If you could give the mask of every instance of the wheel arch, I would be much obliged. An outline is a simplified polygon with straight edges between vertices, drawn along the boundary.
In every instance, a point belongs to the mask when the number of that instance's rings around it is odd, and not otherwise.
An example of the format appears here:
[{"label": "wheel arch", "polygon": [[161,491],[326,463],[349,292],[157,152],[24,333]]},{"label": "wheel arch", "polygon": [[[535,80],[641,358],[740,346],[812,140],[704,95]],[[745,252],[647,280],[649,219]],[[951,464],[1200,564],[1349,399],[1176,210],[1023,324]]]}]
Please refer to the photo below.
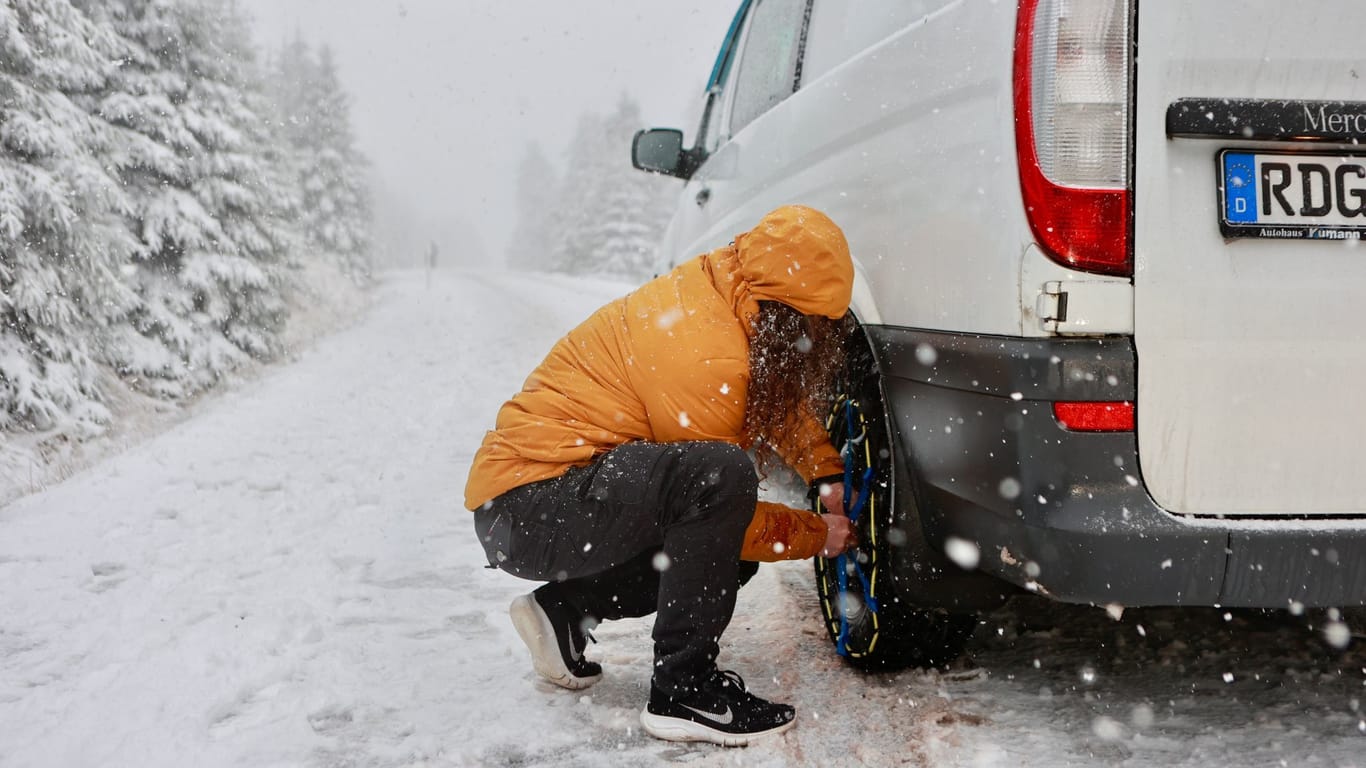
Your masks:
[{"label": "wheel arch", "polygon": [[994,609],[1019,590],[1014,585],[980,571],[966,571],[952,562],[940,548],[945,537],[932,527],[934,515],[926,515],[926,496],[920,489],[915,461],[898,429],[898,423],[886,391],[886,357],[873,341],[866,329],[871,323],[856,311],[854,329],[849,350],[850,382],[875,377],[882,428],[888,431],[887,445],[890,455],[892,477],[890,507],[895,526],[903,533],[892,568],[898,596],[919,608],[940,608],[956,611],[979,612]]},{"label": "wheel arch", "polygon": [[854,259],[854,277],[850,305],[850,311],[859,325],[881,325],[883,321],[865,271],[858,261]]}]

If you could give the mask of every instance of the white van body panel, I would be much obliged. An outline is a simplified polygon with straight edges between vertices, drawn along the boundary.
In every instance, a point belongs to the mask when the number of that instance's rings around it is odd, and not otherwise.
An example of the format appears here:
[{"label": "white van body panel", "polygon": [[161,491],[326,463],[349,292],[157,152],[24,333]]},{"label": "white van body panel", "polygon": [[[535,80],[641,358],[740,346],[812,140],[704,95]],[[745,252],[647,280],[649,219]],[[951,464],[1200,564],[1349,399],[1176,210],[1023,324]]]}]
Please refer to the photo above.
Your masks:
[{"label": "white van body panel", "polygon": [[1135,194],[1135,343],[1138,359],[1138,439],[1142,477],[1155,501],[1170,511],[1206,515],[1341,515],[1366,513],[1366,395],[1366,248],[1359,241],[1319,242],[1243,238],[1224,240],[1219,228],[1217,152],[1229,146],[1286,152],[1352,150],[1338,144],[1167,139],[1164,118],[1168,104],[1181,97],[1342,100],[1366,101],[1366,53],[1359,25],[1334,21],[1361,16],[1359,0],[1299,4],[1272,0],[1247,0],[1239,3],[1139,2]]},{"label": "white van body panel", "polygon": [[[1366,6],[1359,0],[1213,2],[1191,0],[741,0],[706,92],[711,113],[754,119],[732,136],[708,118],[692,148],[671,159],[635,154],[638,166],[690,177],[661,249],[661,268],[724,244],[779,205],[798,202],[824,209],[846,230],[856,264],[853,305],[868,345],[849,365],[848,393],[883,418],[886,518],[864,517],[870,543],[879,524],[903,534],[906,555],[889,559],[892,595],[906,606],[954,612],[1002,599],[999,580],[1058,600],[1095,605],[1366,606],[1366,412],[1366,244],[1294,238],[1366,235],[1366,47],[1359,42]],[[1079,208],[1038,208],[1031,228],[1017,160],[1014,64],[1019,11],[1026,76],[1035,146],[1048,149],[1043,179],[1025,167],[1032,205]],[[975,543],[984,555],[973,575],[933,565],[951,537]],[[1128,205],[1130,231],[1092,193],[1057,194],[1066,178],[1109,184],[1103,203]],[[926,633],[888,621],[882,648],[913,647]],[[1051,246],[1107,274],[1073,271]],[[1092,252],[1100,237],[1129,246]]]},{"label": "white van body panel", "polygon": [[[1032,240],[1020,201],[1013,132],[1002,128],[1011,124],[1013,106],[1010,73],[1015,17],[990,1],[962,0],[944,5],[813,80],[724,143],[688,182],[662,247],[669,265],[727,243],[735,234],[749,229],[764,213],[786,203],[800,202],[825,211],[850,234],[850,246],[870,294],[855,311],[900,326],[991,334],[1021,335],[1021,257]],[[822,28],[813,22],[808,48],[822,46]],[[709,198],[701,206],[695,201],[703,191]]]},{"label": "white van body panel", "polygon": [[[952,333],[1024,337],[1132,335],[1137,358],[1137,436],[1141,478],[1148,493],[1166,511],[1202,515],[1366,515],[1366,484],[1355,476],[1366,461],[1366,284],[1366,247],[1355,240],[1340,243],[1224,238],[1218,225],[1216,154],[1225,147],[1285,151],[1352,150],[1342,144],[1167,138],[1164,120],[1169,103],[1191,97],[1366,101],[1366,48],[1360,44],[1360,25],[1332,21],[1361,17],[1360,0],[1329,0],[1307,7],[1278,0],[1138,3],[1133,152],[1134,277],[1102,277],[1069,270],[1040,253],[1026,219],[1016,160],[1012,82],[1016,3],[986,0],[878,0],[862,7],[855,0],[815,0],[806,47],[812,71],[803,74],[799,89],[731,137],[721,130],[715,151],[688,181],[660,251],[664,267],[724,244],[776,206],[797,202],[823,209],[846,229],[858,271],[853,309],[865,323]],[[1048,320],[1060,292],[1068,293],[1066,320]],[[882,36],[859,13],[895,20]],[[847,58],[857,39],[877,40]],[[717,109],[728,120],[733,93]]]}]

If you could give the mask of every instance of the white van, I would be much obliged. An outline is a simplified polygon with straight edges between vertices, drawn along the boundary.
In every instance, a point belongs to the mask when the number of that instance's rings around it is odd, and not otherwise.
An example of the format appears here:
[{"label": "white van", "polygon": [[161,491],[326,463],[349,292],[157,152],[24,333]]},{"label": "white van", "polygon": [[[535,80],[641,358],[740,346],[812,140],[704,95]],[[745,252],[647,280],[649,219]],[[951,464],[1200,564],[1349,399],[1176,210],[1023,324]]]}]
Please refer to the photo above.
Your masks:
[{"label": "white van", "polygon": [[[632,149],[636,166],[687,180],[661,252],[673,263],[720,245],[778,205],[800,202],[825,211],[846,230],[858,269],[853,310],[862,334],[843,400],[832,411],[832,436],[874,470],[872,507],[859,522],[866,545],[859,562],[817,564],[827,623],[840,653],[865,667],[940,663],[959,653],[978,610],[1021,588],[1064,601],[1102,605],[1342,606],[1366,603],[1366,246],[1366,46],[1366,5],[1357,0],[1204,2],[1142,0],[744,0],[725,39],[707,87],[701,125],[689,149],[676,129],[641,131]],[[856,441],[867,426],[872,449]]]}]

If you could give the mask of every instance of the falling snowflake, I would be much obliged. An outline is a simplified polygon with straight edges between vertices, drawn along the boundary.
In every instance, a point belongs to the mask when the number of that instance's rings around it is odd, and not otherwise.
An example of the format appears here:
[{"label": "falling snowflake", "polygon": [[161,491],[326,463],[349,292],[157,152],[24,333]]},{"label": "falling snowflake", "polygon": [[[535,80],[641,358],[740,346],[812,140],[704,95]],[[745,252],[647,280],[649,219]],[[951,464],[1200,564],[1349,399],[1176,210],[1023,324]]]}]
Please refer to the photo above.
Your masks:
[{"label": "falling snowflake", "polygon": [[951,536],[945,540],[945,552],[950,559],[966,570],[971,570],[976,568],[980,561],[980,550],[976,543],[960,538]]}]

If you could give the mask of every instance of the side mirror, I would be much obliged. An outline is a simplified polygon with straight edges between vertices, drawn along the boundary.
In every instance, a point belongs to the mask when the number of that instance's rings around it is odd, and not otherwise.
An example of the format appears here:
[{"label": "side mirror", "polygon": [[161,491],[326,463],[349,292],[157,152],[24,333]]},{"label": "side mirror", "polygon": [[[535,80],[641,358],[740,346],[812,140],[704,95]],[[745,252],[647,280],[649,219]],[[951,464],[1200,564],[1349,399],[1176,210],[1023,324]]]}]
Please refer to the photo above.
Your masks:
[{"label": "side mirror", "polygon": [[689,178],[699,165],[693,153],[683,149],[683,132],[676,129],[651,129],[638,131],[635,135],[632,144],[632,162],[634,167],[644,171],[679,177],[685,179]]}]

